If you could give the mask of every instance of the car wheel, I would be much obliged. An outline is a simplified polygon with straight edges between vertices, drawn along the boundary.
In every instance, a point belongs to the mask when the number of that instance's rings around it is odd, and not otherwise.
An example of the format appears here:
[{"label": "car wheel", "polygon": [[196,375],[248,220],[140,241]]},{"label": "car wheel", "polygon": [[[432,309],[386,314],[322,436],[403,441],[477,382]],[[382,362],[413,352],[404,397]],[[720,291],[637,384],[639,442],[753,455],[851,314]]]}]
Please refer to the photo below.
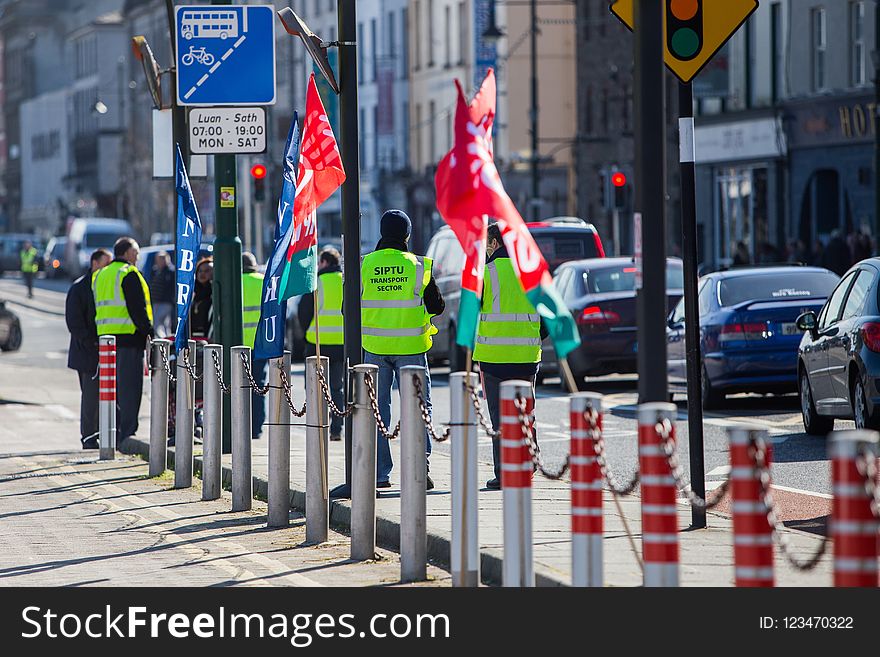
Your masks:
[{"label": "car wheel", "polygon": [[853,416],[856,429],[877,429],[878,423],[871,415],[868,408],[864,385],[862,378],[856,378],[851,391],[851,401],[853,408]]},{"label": "car wheel", "polygon": [[9,334],[6,343],[0,347],[3,351],[15,351],[20,348],[22,341],[22,331],[19,323],[15,321],[10,328]]},{"label": "car wheel", "polygon": [[817,413],[811,391],[809,379],[806,373],[802,370],[799,375],[799,394],[802,417],[805,432],[810,435],[826,435],[833,429],[834,423],[834,419],[826,416],[821,416]]},{"label": "car wheel", "polygon": [[701,393],[703,409],[708,410],[716,409],[722,406],[725,399],[725,395],[714,388],[711,383],[705,365],[702,369],[701,386]]}]

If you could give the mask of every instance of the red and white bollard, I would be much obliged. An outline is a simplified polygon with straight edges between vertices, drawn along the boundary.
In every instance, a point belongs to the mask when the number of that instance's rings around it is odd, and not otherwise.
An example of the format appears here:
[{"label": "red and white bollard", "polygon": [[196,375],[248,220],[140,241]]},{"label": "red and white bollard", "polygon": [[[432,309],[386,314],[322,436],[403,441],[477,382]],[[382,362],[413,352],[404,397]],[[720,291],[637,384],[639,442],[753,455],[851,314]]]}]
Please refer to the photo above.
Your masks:
[{"label": "red and white bollard", "polygon": [[742,426],[728,429],[731,468],[730,477],[730,489],[732,504],[734,541],[735,585],[739,587],[773,587],[775,582],[772,528],[769,521],[763,493],[757,459],[758,449],[763,453],[763,466],[769,470],[771,459],[771,448],[767,439],[767,430],[758,427]]},{"label": "red and white bollard", "polygon": [[639,435],[639,462],[642,499],[642,522],[644,577],[644,587],[679,587],[679,557],[677,491],[675,482],[657,430],[657,424],[669,421],[670,438],[674,444],[677,408],[674,404],[657,402],[642,404],[638,407]]},{"label": "red and white bollard", "polygon": [[[834,587],[877,587],[878,583],[878,532],[880,524],[871,507],[872,501],[866,489],[867,478],[875,469],[877,462],[878,432],[866,430],[838,431],[831,434],[829,451],[832,459],[833,503],[830,528],[834,546]],[[862,457],[864,461],[860,470],[859,461]],[[876,476],[873,485],[877,485]]]},{"label": "red and white bollard", "polygon": [[[570,453],[572,533],[572,585],[576,587],[603,587],[603,479],[596,455],[595,446],[602,429],[602,394],[586,392],[572,395],[570,401],[571,446]],[[594,435],[589,416],[594,414],[598,434]]]},{"label": "red and white bollard", "polygon": [[116,432],[116,339],[115,335],[103,335],[99,339],[99,460],[113,460],[115,456]]},{"label": "red and white bollard", "polygon": [[531,493],[533,465],[524,437],[516,403],[517,394],[526,400],[526,412],[529,416],[534,406],[531,384],[525,380],[503,381],[500,386],[501,441],[503,505],[503,532],[504,548],[503,571],[503,587],[535,587],[532,540],[532,497]]}]

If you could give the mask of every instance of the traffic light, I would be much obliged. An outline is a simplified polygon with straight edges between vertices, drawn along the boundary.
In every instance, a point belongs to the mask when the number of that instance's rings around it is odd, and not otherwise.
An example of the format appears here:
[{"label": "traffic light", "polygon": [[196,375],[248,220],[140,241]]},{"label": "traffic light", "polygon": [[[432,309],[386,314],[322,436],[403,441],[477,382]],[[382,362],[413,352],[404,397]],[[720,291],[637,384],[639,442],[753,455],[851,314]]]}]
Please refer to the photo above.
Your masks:
[{"label": "traffic light", "polygon": [[253,180],[254,190],[254,200],[260,202],[265,200],[265,179],[267,172],[265,165],[261,164],[256,164],[251,167],[250,172]]},{"label": "traffic light", "polygon": [[688,61],[696,58],[699,54],[703,47],[703,0],[666,0],[666,24],[667,48],[670,54],[681,61]]},{"label": "traffic light", "polygon": [[622,209],[626,207],[627,187],[627,180],[626,176],[623,172],[617,171],[612,174],[611,179],[613,190],[613,199],[614,203],[613,207],[617,209]]}]

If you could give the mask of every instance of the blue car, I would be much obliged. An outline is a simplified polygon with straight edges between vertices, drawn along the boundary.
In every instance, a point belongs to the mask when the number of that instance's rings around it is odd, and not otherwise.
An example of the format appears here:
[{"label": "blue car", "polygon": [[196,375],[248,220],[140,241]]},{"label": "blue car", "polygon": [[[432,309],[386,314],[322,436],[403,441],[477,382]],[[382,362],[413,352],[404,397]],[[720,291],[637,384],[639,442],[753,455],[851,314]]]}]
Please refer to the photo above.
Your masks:
[{"label": "blue car", "polygon": [[[718,408],[728,394],[744,392],[784,393],[797,391],[798,348],[803,334],[797,325],[798,316],[810,311],[818,313],[840,278],[824,268],[796,266],[738,268],[707,274],[700,279],[698,290],[700,321],[700,347],[702,359],[702,398],[705,409]],[[667,351],[670,391],[686,393],[686,366],[684,304],[683,299],[669,315],[667,329]]]}]

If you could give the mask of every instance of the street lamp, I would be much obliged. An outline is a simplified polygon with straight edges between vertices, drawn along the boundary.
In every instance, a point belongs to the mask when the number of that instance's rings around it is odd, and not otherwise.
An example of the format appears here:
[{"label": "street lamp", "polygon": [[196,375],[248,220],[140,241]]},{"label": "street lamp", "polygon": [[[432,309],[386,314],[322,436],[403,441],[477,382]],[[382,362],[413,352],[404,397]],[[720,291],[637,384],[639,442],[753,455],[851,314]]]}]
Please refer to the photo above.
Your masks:
[{"label": "street lamp", "polygon": [[338,95],[340,91],[327,55],[327,50],[330,45],[339,45],[322,41],[318,36],[313,33],[299,16],[291,8],[284,8],[277,12],[286,31],[291,35],[299,37],[303,42],[306,48],[319,70],[329,83],[334,92]]},{"label": "street lamp", "polygon": [[496,20],[496,0],[490,0],[489,5],[489,25],[483,33],[482,32],[481,38],[489,44],[495,44],[502,38],[505,36],[503,31],[498,26]]}]

